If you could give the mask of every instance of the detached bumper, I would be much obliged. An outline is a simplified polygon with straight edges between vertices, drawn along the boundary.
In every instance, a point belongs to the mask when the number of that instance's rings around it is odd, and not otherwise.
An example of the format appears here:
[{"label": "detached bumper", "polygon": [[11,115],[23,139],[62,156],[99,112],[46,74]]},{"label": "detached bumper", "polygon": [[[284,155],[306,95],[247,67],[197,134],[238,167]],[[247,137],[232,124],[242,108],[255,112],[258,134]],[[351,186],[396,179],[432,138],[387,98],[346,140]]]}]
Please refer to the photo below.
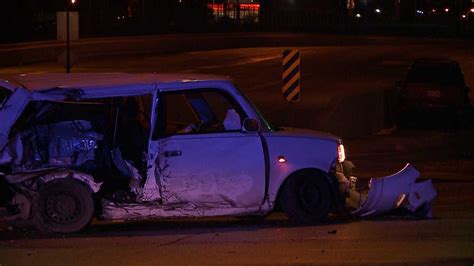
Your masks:
[{"label": "detached bumper", "polygon": [[359,217],[366,217],[375,216],[391,212],[397,209],[402,209],[414,215],[430,218],[432,217],[431,206],[437,195],[437,193],[430,179],[417,183],[416,181],[421,174],[412,166],[408,163],[402,170],[395,174],[389,176],[378,178],[371,178],[369,185],[369,189],[367,193],[362,193],[354,189],[349,191],[350,196],[347,200],[348,205],[353,208],[352,214]]}]

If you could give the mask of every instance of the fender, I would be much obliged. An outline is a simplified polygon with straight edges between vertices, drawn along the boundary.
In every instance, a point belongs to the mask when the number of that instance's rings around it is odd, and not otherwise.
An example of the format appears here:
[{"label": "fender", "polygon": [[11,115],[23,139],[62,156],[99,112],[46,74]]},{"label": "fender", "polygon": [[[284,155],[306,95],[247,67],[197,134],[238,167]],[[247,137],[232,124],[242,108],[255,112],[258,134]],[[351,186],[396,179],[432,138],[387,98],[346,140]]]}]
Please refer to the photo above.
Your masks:
[{"label": "fender", "polygon": [[95,182],[93,176],[78,171],[63,169],[57,169],[53,170],[45,170],[28,173],[17,174],[11,175],[6,175],[5,178],[6,181],[11,184],[15,184],[35,178],[42,183],[47,183],[57,179],[66,178],[72,178],[80,181],[84,183],[95,193],[99,191],[102,184]]},{"label": "fender", "polygon": [[339,189],[339,185],[337,180],[335,176],[328,173],[320,169],[314,168],[306,168],[295,171],[285,178],[279,187],[275,198],[273,198],[270,204],[274,208],[278,199],[280,195],[280,192],[283,187],[288,179],[292,177],[293,175],[298,174],[302,172],[311,173],[317,173],[321,175],[328,183],[331,190],[331,194],[334,208],[339,209],[344,208],[344,202],[341,194]]}]

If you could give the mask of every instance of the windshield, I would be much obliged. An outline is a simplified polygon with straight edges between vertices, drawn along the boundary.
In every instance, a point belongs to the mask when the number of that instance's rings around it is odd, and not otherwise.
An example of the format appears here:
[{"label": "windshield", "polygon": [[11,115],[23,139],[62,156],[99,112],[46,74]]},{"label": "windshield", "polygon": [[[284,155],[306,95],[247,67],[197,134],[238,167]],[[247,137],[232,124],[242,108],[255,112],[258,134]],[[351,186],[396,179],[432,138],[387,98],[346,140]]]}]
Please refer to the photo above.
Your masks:
[{"label": "windshield", "polygon": [[0,87],[0,109],[2,109],[4,105],[8,98],[12,93],[11,91],[2,87]]},{"label": "windshield", "polygon": [[438,65],[426,65],[414,66],[410,71],[407,78],[407,82],[418,83],[437,83],[449,85],[461,86],[464,82],[462,74],[459,68],[453,65],[442,64]]},{"label": "windshield", "polygon": [[276,128],[268,121],[263,117],[258,109],[253,103],[254,102],[250,101],[246,94],[241,90],[238,87],[237,90],[240,94],[251,106],[257,114],[262,122],[263,122],[265,127],[271,132],[275,132],[279,130]]}]

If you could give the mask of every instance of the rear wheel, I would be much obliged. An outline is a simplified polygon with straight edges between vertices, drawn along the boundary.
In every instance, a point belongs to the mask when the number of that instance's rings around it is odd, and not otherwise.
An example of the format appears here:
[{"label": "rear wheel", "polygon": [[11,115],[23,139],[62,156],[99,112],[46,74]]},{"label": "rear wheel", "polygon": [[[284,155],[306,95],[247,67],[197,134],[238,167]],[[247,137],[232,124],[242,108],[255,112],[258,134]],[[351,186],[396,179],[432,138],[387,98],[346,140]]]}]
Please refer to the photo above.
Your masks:
[{"label": "rear wheel", "polygon": [[320,223],[326,219],[331,208],[332,202],[331,197],[330,186],[325,178],[322,174],[315,172],[311,173],[298,173],[290,177],[285,183],[280,195],[280,203],[281,207],[291,221],[300,224],[309,224]]},{"label": "rear wheel", "polygon": [[38,197],[33,203],[32,215],[34,223],[39,231],[47,233],[70,233],[79,231],[89,224],[94,214],[94,203],[91,190],[84,184],[79,181],[72,179],[59,179],[43,185],[38,192]]}]

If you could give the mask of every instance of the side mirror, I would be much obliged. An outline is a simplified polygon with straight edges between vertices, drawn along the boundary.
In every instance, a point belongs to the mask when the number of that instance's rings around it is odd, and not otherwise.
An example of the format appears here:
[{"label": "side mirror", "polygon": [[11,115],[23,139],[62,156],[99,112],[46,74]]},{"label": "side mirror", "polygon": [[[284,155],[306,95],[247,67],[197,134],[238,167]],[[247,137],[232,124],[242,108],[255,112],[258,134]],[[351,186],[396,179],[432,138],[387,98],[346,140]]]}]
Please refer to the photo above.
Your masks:
[{"label": "side mirror", "polygon": [[258,120],[253,118],[245,118],[243,122],[242,131],[248,133],[256,133],[260,131],[260,124]]}]

